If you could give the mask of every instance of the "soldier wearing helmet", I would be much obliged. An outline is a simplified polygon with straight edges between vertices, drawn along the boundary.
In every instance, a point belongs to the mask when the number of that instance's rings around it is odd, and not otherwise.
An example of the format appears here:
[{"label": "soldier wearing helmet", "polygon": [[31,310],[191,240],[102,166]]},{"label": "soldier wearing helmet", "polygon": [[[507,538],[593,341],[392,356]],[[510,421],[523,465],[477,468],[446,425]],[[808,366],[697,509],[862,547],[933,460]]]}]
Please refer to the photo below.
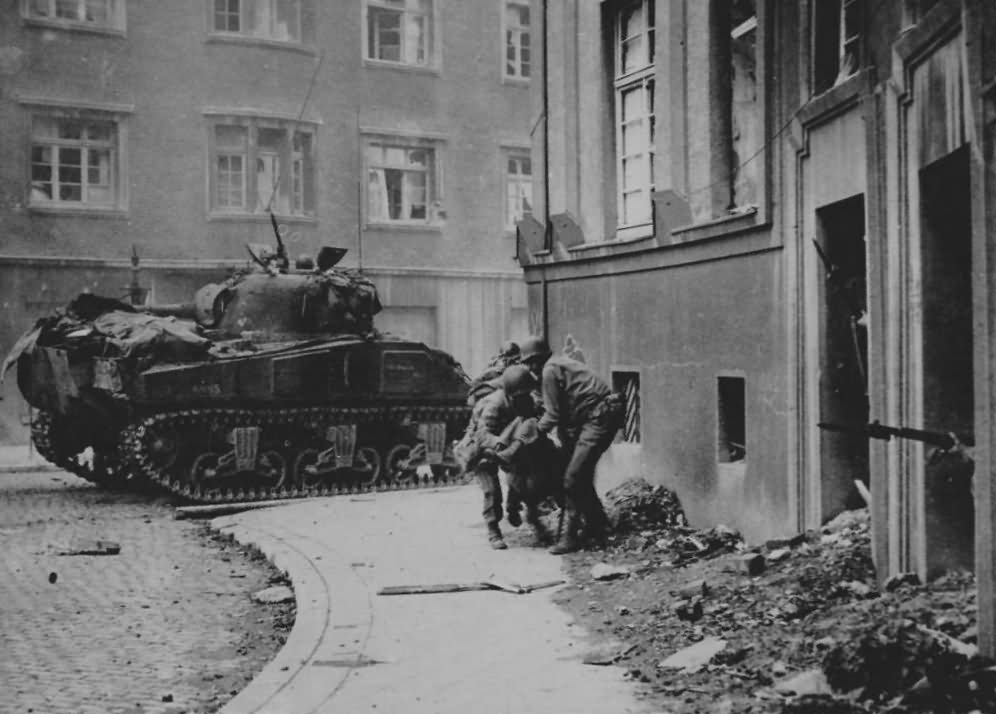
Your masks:
[{"label": "soldier wearing helmet", "polygon": [[501,487],[498,475],[502,460],[497,456],[508,448],[514,438],[514,431],[507,428],[519,417],[532,417],[533,402],[530,395],[536,384],[528,369],[520,365],[512,365],[498,379],[499,387],[475,403],[466,433],[455,449],[456,456],[468,471],[476,477],[483,491],[483,514],[491,546],[496,549],[506,548],[499,524],[503,516]]},{"label": "soldier wearing helmet", "polygon": [[520,351],[519,345],[511,341],[507,341],[501,345],[499,352],[489,362],[484,372],[472,381],[469,390],[468,403],[471,407],[479,400],[496,389],[500,386],[500,378],[507,367],[518,362]]},{"label": "soldier wearing helmet", "polygon": [[579,532],[583,521],[587,534],[596,538],[602,537],[608,524],[606,514],[594,487],[595,469],[598,461],[610,445],[621,422],[623,407],[621,400],[600,377],[585,364],[563,355],[553,355],[545,339],[538,337],[531,337],[521,343],[521,360],[540,382],[544,412],[538,423],[539,431],[556,437],[562,444],[567,463],[563,475],[565,498],[564,518],[559,542],[550,550],[555,554],[573,552],[579,548]]}]

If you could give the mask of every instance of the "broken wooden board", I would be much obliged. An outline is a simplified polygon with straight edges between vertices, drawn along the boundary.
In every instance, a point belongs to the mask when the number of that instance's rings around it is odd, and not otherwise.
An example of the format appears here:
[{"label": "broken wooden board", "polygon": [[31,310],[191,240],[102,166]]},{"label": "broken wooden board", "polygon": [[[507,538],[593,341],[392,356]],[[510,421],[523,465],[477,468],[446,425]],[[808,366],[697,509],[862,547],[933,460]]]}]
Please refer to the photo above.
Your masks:
[{"label": "broken wooden board", "polygon": [[119,554],[121,549],[120,544],[111,541],[97,540],[75,540],[67,546],[57,549],[55,553],[60,556],[79,555],[115,555]]},{"label": "broken wooden board", "polygon": [[527,594],[537,590],[564,584],[564,580],[546,581],[525,586],[492,580],[479,582],[444,584],[386,586],[377,591],[378,595],[432,594],[473,591],[496,590],[517,594]]}]

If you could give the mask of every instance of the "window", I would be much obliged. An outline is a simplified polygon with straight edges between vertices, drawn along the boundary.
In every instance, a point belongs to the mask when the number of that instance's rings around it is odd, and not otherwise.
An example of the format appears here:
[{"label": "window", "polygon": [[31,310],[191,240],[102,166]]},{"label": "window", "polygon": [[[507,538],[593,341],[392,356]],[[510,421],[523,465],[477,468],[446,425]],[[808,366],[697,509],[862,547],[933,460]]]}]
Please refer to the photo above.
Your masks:
[{"label": "window", "polygon": [[112,29],[123,29],[123,19],[124,5],[123,0],[23,0],[23,15],[28,18],[72,26]]},{"label": "window", "polygon": [[755,0],[734,0],[730,4],[730,65],[729,69],[730,89],[729,101],[730,115],[730,185],[731,189],[730,208],[754,206],[758,203],[760,178],[763,161],[759,159],[759,152],[763,145],[763,123],[758,91],[757,72],[757,49],[758,19]]},{"label": "window", "polygon": [[32,206],[55,207],[80,207],[104,209],[118,208],[119,199],[119,133],[117,121],[109,117],[97,115],[81,115],[68,112],[64,114],[37,114],[32,117],[31,144],[31,181],[30,202]]},{"label": "window", "polygon": [[213,30],[217,33],[233,34],[284,42],[300,42],[302,25],[301,10],[301,0],[213,0]]},{"label": "window", "polygon": [[211,211],[217,213],[249,214],[273,212],[278,214],[304,216],[314,213],[313,181],[313,134],[310,128],[294,128],[291,122],[251,118],[231,118],[217,120],[212,127]]},{"label": "window", "polygon": [[509,78],[529,79],[531,70],[530,13],[530,2],[514,2],[510,1],[505,3],[504,63],[504,77]]},{"label": "window", "polygon": [[862,41],[863,7],[862,0],[813,0],[812,8],[813,18],[813,84],[815,93],[820,93],[838,84],[858,71],[862,64]]},{"label": "window", "polygon": [[720,376],[718,380],[718,447],[717,458],[719,463],[730,463],[746,461],[746,424],[745,401],[745,381],[744,377]]},{"label": "window", "polygon": [[505,174],[505,230],[514,231],[517,222],[527,215],[532,215],[532,183],[531,160],[529,152],[509,152],[505,158],[506,169]]},{"label": "window", "polygon": [[641,443],[640,373],[632,371],[613,371],[612,376],[613,390],[624,397],[625,408],[623,425],[616,436],[616,440],[625,443]]},{"label": "window", "polygon": [[654,186],[653,170],[655,131],[654,106],[654,2],[650,0],[638,0],[625,3],[618,13],[616,27],[615,101],[616,121],[617,170],[619,226],[624,227],[652,224],[651,197]]},{"label": "window", "polygon": [[371,140],[366,147],[367,193],[367,216],[369,221],[375,223],[398,223],[421,224],[428,223],[433,217],[431,210],[436,191],[436,152],[430,143],[413,140],[387,140]]},{"label": "window", "polygon": [[433,44],[432,0],[366,0],[367,45],[366,52],[367,59],[417,66],[428,66],[431,61]]}]

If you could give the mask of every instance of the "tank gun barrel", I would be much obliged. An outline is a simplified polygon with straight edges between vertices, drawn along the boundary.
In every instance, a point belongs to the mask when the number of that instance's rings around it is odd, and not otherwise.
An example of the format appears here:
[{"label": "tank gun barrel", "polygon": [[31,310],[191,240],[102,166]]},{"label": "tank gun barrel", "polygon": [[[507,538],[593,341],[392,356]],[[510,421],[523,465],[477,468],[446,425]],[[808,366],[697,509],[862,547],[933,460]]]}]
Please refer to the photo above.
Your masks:
[{"label": "tank gun barrel", "polygon": [[143,307],[141,311],[158,316],[170,316],[197,321],[198,317],[197,306],[193,303],[174,303],[170,304],[149,305]]}]

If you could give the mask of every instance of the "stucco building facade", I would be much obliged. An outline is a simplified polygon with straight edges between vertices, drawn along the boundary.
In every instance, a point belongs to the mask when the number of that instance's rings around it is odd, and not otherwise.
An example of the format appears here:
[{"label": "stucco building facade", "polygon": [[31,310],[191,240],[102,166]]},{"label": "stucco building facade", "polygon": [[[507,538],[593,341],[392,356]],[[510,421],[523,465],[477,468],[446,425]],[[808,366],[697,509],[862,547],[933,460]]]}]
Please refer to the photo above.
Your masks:
[{"label": "stucco building facade", "polygon": [[[948,568],[975,568],[980,592],[980,644],[994,651],[992,446],[994,425],[993,254],[996,207],[993,123],[996,118],[996,12],[992,3],[969,0],[866,1],[668,0],[536,0],[533,14],[541,20],[534,110],[547,120],[533,135],[537,181],[534,219],[519,223],[519,259],[526,273],[531,328],[547,333],[553,347],[578,353],[629,396],[628,423],[608,459],[614,477],[639,474],[676,490],[694,526],[722,523],[739,528],[752,543],[818,526],[843,509],[863,503],[859,482],[870,490],[874,555],[881,577],[912,570],[926,579]],[[932,447],[913,440],[880,440],[819,428],[820,423],[857,424],[876,421],[954,434],[975,449],[975,484],[930,460]]]},{"label": "stucco building facade", "polygon": [[[154,302],[183,302],[200,285],[247,261],[246,245],[273,243],[268,211],[276,213],[292,258],[330,244],[350,250],[341,265],[363,268],[378,285],[385,308],[377,327],[449,350],[470,371],[480,369],[501,342],[526,331],[526,293],[515,258],[514,221],[530,210],[531,185],[529,84],[531,80],[530,9],[526,2],[418,0],[190,0],[152,3],[129,0],[9,0],[0,5],[0,172],[0,349],[6,349],[37,318],[83,291],[118,296],[127,294],[133,248],[140,257],[140,282]],[[0,442],[24,440],[27,410],[9,379],[0,402]]]}]

